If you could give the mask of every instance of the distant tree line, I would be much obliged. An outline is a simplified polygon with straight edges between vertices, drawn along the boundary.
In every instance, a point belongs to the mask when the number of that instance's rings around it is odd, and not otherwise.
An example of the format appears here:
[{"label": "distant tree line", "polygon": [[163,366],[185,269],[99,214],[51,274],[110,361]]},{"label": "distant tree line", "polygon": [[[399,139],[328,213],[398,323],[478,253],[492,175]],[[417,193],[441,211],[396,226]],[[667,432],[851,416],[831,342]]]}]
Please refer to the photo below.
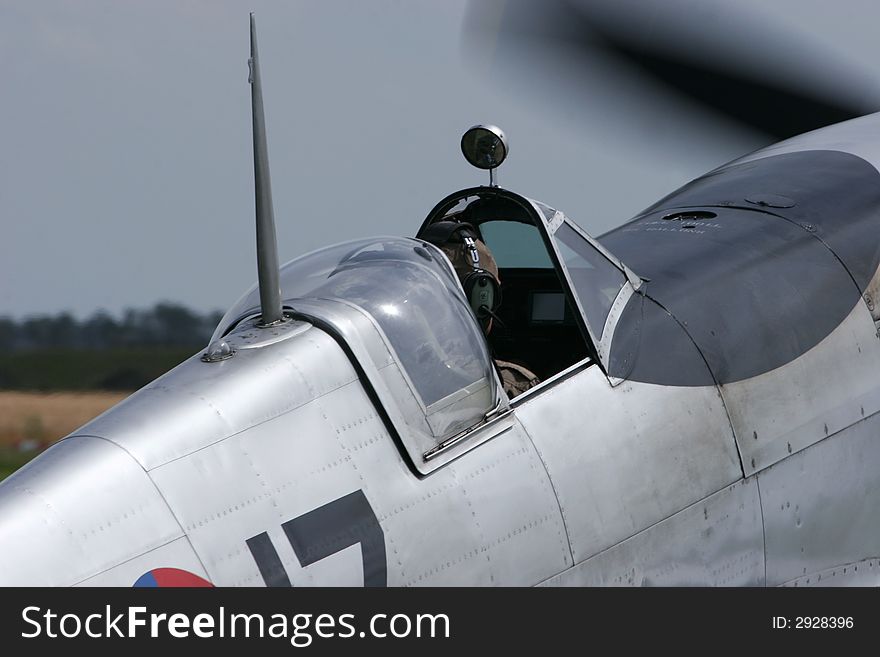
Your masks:
[{"label": "distant tree line", "polygon": [[30,316],[19,320],[8,317],[0,317],[0,344],[5,352],[50,349],[100,350],[139,347],[200,347],[206,344],[222,316],[218,311],[200,314],[180,305],[162,302],[147,310],[127,309],[119,319],[102,310],[81,321],[66,312],[55,315]]}]

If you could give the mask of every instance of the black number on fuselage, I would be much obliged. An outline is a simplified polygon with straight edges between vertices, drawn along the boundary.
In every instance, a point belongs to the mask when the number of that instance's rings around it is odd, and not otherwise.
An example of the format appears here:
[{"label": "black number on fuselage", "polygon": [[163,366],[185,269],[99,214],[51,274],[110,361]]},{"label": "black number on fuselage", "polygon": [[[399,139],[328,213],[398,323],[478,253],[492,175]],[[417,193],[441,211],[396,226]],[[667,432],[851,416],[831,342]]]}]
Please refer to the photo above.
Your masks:
[{"label": "black number on fuselage", "polygon": [[[373,587],[383,587],[387,585],[387,570],[384,534],[373,510],[362,491],[358,490],[284,523],[282,527],[301,565],[305,567],[360,542],[363,562],[364,586]],[[289,579],[267,533],[264,532],[246,541],[267,586],[291,586]]]},{"label": "black number on fuselage", "polygon": [[267,532],[264,532],[247,540],[246,543],[255,561],[267,587],[291,587],[289,578]]}]

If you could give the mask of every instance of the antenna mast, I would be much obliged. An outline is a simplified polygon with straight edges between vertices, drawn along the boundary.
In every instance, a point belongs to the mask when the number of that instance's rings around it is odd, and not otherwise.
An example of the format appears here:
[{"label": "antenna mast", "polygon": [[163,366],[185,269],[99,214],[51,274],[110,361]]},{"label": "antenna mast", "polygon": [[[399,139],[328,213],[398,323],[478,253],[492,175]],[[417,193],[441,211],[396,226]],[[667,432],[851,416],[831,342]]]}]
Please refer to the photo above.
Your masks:
[{"label": "antenna mast", "polygon": [[267,143],[254,15],[250,13],[250,42],[249,81],[251,86],[253,147],[254,159],[256,226],[256,234],[258,277],[261,307],[261,318],[259,326],[271,326],[283,321],[276,236],[268,159]]}]

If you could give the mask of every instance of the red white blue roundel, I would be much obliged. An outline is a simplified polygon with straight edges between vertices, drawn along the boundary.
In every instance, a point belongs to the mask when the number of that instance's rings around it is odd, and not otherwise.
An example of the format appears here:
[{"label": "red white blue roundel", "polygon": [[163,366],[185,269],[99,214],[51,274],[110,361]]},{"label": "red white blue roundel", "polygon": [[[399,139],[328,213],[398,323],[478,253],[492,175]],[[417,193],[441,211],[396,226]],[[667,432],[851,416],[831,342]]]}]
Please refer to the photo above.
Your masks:
[{"label": "red white blue roundel", "polygon": [[138,578],[132,587],[213,587],[212,583],[190,572],[175,568],[157,568],[149,571]]}]

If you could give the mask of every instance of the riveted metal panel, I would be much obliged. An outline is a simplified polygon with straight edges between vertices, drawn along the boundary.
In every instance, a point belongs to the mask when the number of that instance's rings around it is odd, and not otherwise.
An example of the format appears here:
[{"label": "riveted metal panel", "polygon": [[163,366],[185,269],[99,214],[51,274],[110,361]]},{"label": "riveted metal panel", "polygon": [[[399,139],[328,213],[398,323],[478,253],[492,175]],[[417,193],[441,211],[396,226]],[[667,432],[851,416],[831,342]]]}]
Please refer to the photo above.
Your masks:
[{"label": "riveted metal panel", "polygon": [[[338,357],[340,347],[328,336],[315,328],[261,348],[243,349],[230,359],[215,363],[205,363],[195,356],[125,400],[108,412],[81,428],[76,433],[101,436],[120,445],[149,470],[305,404],[311,400],[356,379],[356,374],[347,359]],[[335,357],[338,366],[328,367],[326,362]],[[250,330],[246,325],[241,330]]]},{"label": "riveted metal panel", "polygon": [[878,557],[880,550],[880,470],[877,466],[880,461],[880,414],[871,417],[775,465],[758,475],[765,524],[767,555],[767,585],[775,585],[847,564]]},{"label": "riveted metal panel", "polygon": [[570,565],[570,552],[556,499],[537,453],[518,422],[489,442],[481,444],[423,479],[412,476],[371,408],[363,401],[339,400],[341,392],[319,400],[340,444],[358,474],[361,488],[371,503],[385,534],[389,585],[492,585],[525,585],[534,583]]},{"label": "riveted metal panel", "polygon": [[745,473],[749,475],[783,459],[843,429],[880,409],[880,345],[871,315],[864,303],[858,303],[843,323],[818,345],[799,358],[775,370],[747,380],[722,385],[721,389],[742,455]]},{"label": "riveted metal panel", "polygon": [[530,398],[517,407],[517,413],[545,463],[561,505],[576,563],[584,560],[741,478],[739,459],[722,401],[715,388],[684,388],[625,382],[613,388],[598,368],[591,368]]},{"label": "riveted metal panel", "polygon": [[782,585],[788,587],[880,587],[880,558],[872,558],[853,563],[849,563],[826,569],[820,572],[803,575]]},{"label": "riveted metal panel", "polygon": [[[357,475],[334,439],[321,407],[311,403],[192,454],[154,469],[150,474],[179,519],[213,582],[222,585],[259,585],[263,583],[246,541],[267,530],[277,549],[285,545],[281,525],[291,519],[359,488]],[[298,564],[292,552],[278,552],[294,581],[293,566]]]},{"label": "riveted metal panel", "polygon": [[567,567],[572,562],[568,543],[558,504],[548,478],[532,444],[518,423],[502,435],[470,452],[439,472],[447,475],[442,483],[431,477],[424,481],[433,489],[414,498],[388,519],[399,537],[398,548],[412,555],[419,568],[408,568],[402,579],[402,585],[493,585],[516,586],[531,585]]},{"label": "riveted metal panel", "polygon": [[742,481],[724,489],[547,581],[544,585],[557,586],[757,586],[764,584],[764,558],[763,531],[757,483],[753,479]]},{"label": "riveted metal panel", "polygon": [[140,556],[133,558],[95,576],[78,583],[77,586],[99,587],[110,586],[117,586],[130,587],[144,574],[158,568],[170,568],[179,569],[195,575],[203,579],[207,579],[207,574],[186,537],[181,537],[166,544],[153,549]]},{"label": "riveted metal panel", "polygon": [[246,541],[266,532],[259,545],[270,544],[290,585],[361,585],[364,581],[362,548],[350,546],[304,567],[282,525],[352,493],[361,490],[383,532],[388,585],[439,584],[534,584],[571,564],[558,505],[540,461],[522,429],[517,426],[422,480],[410,471],[361,385],[356,381],[292,411],[150,472],[183,524],[212,581],[222,585],[260,585],[265,582]]},{"label": "riveted metal panel", "polygon": [[182,536],[182,530],[145,472],[131,457],[112,443],[93,437],[72,437],[58,443],[0,484],[0,584],[7,586],[61,586],[75,584]]}]

